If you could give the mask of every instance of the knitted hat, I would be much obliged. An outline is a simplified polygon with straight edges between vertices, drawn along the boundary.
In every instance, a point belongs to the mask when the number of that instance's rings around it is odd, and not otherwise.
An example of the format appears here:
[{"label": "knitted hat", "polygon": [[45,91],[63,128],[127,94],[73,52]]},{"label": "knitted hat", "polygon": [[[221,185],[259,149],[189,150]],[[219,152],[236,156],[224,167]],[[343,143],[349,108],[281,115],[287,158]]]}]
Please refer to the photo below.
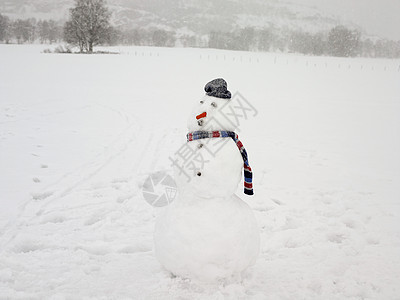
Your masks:
[{"label": "knitted hat", "polygon": [[231,97],[231,93],[227,89],[227,84],[225,80],[221,78],[219,78],[211,81],[206,84],[204,90],[205,88],[206,95],[221,98],[230,99]]}]

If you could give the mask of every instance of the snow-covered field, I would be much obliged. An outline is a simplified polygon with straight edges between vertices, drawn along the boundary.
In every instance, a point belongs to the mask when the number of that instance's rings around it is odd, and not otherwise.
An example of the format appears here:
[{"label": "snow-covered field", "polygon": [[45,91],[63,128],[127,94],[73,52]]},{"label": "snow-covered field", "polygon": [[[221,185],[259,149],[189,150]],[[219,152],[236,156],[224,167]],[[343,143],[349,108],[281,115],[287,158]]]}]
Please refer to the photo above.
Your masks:
[{"label": "snow-covered field", "polygon": [[[247,53],[197,49],[121,48],[122,55],[71,55],[41,54],[42,46],[0,46],[0,299],[313,299],[400,299],[400,61],[319,57],[315,58],[293,55]],[[239,135],[247,149],[254,174],[254,197],[246,197],[240,184],[236,193],[254,209],[261,233],[261,252],[256,264],[247,271],[241,281],[204,285],[173,277],[160,266],[153,253],[153,231],[156,217],[163,208],[154,208],[143,199],[142,186],[148,176],[158,171],[171,172],[170,158],[185,140],[187,119],[194,102],[202,97],[204,84],[217,77],[225,78],[231,91],[239,91],[258,111],[257,115],[241,122]]]}]

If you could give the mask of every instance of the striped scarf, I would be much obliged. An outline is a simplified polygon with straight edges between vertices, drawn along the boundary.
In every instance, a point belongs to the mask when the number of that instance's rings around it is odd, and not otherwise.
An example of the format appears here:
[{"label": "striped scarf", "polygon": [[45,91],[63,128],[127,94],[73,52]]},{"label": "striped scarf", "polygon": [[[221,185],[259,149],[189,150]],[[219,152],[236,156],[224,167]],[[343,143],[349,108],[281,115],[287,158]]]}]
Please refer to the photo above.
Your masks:
[{"label": "striped scarf", "polygon": [[236,144],[242,156],[244,163],[244,193],[248,195],[254,195],[253,189],[252,178],[252,171],[250,166],[248,160],[247,152],[243,146],[236,133],[231,131],[194,131],[196,132],[191,132],[187,134],[187,142],[200,139],[210,138],[231,137]]}]

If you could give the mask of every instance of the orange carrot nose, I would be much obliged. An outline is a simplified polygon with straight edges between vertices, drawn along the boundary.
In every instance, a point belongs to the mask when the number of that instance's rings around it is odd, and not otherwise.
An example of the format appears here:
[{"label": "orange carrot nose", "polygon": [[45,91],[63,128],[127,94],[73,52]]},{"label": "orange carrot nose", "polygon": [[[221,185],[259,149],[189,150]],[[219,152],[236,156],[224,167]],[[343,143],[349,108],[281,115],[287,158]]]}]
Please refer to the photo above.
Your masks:
[{"label": "orange carrot nose", "polygon": [[197,120],[203,118],[207,116],[207,113],[205,112],[202,113],[196,116],[196,118]]}]

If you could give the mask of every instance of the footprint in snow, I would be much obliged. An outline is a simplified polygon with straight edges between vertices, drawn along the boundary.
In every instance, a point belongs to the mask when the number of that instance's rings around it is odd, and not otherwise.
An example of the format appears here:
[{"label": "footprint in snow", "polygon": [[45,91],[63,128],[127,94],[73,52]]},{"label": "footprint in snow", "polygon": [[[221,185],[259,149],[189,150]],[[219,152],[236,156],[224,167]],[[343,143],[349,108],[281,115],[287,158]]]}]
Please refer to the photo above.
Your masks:
[{"label": "footprint in snow", "polygon": [[112,250],[109,246],[102,244],[96,244],[94,245],[86,245],[75,247],[75,250],[81,250],[93,255],[97,255],[101,256],[106,255],[112,252]]},{"label": "footprint in snow", "polygon": [[278,205],[282,205],[285,204],[281,201],[277,199],[273,198],[270,199],[276,204]]},{"label": "footprint in snow", "polygon": [[49,192],[36,193],[32,193],[31,195],[33,199],[33,200],[40,201],[45,199],[51,196],[52,194],[53,196],[53,192],[47,191]]},{"label": "footprint in snow", "polygon": [[376,245],[380,244],[380,241],[378,237],[374,237],[370,236],[371,237],[367,237],[366,240],[367,244],[370,245]]},{"label": "footprint in snow", "polygon": [[23,239],[18,241],[17,240],[12,250],[15,253],[27,253],[42,250],[47,248],[47,247],[43,245],[40,241],[29,238],[25,238],[27,239]]},{"label": "footprint in snow", "polygon": [[116,202],[119,203],[123,203],[128,200],[134,197],[136,195],[132,194],[128,194],[126,195],[122,195],[117,198]]},{"label": "footprint in snow", "polygon": [[116,178],[112,180],[112,183],[126,183],[130,180],[127,178]]},{"label": "footprint in snow", "polygon": [[55,214],[43,215],[41,219],[41,224],[52,223],[56,224],[57,223],[62,223],[66,221],[67,219],[65,215],[57,213],[58,214]]},{"label": "footprint in snow", "polygon": [[144,244],[135,244],[137,245],[126,246],[118,250],[119,253],[123,253],[128,254],[137,253],[150,252],[152,249],[152,247],[148,245]]},{"label": "footprint in snow", "polygon": [[86,226],[90,226],[95,224],[101,221],[104,221],[104,215],[106,214],[102,213],[100,214],[95,214],[93,215],[88,219],[84,222],[85,227]]},{"label": "footprint in snow", "polygon": [[341,243],[347,239],[347,238],[344,234],[340,233],[331,233],[327,235],[327,240],[333,243],[341,244]]},{"label": "footprint in snow", "polygon": [[253,209],[260,212],[267,212],[274,209],[274,207],[266,205],[257,205],[253,206]]},{"label": "footprint in snow", "polygon": [[297,248],[301,246],[301,244],[296,239],[290,238],[288,239],[287,239],[284,245],[287,248]]},{"label": "footprint in snow", "polygon": [[357,225],[356,226],[356,221],[355,221],[352,219],[349,218],[347,219],[342,220],[343,224],[348,228],[353,229],[355,229]]}]

